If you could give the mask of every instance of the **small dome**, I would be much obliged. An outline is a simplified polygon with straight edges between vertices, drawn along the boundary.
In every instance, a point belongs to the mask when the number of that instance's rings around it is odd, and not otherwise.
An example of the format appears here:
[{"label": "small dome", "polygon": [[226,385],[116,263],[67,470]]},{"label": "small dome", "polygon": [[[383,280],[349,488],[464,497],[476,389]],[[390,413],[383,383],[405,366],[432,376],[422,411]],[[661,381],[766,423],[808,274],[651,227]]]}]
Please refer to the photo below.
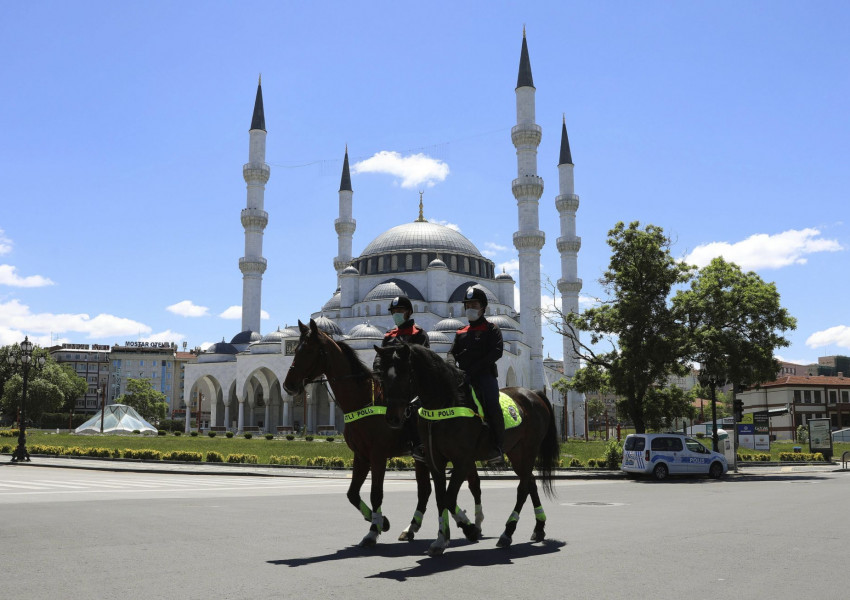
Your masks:
[{"label": "small dome", "polygon": [[434,331],[443,332],[450,332],[454,333],[459,329],[465,326],[465,323],[458,319],[452,318],[447,318],[438,322],[434,327]]},{"label": "small dome", "polygon": [[280,343],[285,338],[300,337],[296,331],[288,328],[282,329],[279,326],[277,330],[266,335],[259,341],[262,343]]},{"label": "small dome", "polygon": [[503,269],[503,272],[499,274],[494,278],[497,280],[507,280],[514,281],[510,274],[506,273]]},{"label": "small dome", "polygon": [[368,322],[353,326],[348,335],[348,338],[352,340],[369,339],[375,339],[379,340],[383,338],[384,332],[376,326]]},{"label": "small dome", "polygon": [[359,275],[359,272],[357,268],[352,265],[350,265],[341,271],[341,275]]},{"label": "small dome", "polygon": [[322,310],[325,311],[338,310],[341,305],[341,293],[338,288],[331,298],[322,306]]},{"label": "small dome", "polygon": [[423,296],[416,287],[405,281],[393,278],[377,285],[367,293],[362,302],[369,302],[379,300],[388,300],[402,295],[406,296],[412,300],[424,300]]},{"label": "small dome", "polygon": [[339,326],[332,320],[322,315],[314,320],[318,328],[328,335],[333,336],[342,337],[343,333]]},{"label": "small dome", "polygon": [[493,323],[498,326],[502,330],[518,330],[518,327],[512,319],[505,315],[494,315],[492,316],[488,316],[486,317],[489,322]]},{"label": "small dome", "polygon": [[428,263],[428,267],[429,269],[433,268],[437,268],[448,269],[447,265],[441,259],[437,258]]},{"label": "small dome", "polygon": [[494,293],[479,282],[469,281],[462,284],[455,289],[450,296],[448,301],[451,303],[456,302],[462,302],[465,296],[468,287],[473,286],[477,287],[484,291],[487,298],[488,305],[495,304],[501,304],[498,298]]},{"label": "small dome", "polygon": [[442,343],[450,344],[452,341],[449,336],[445,333],[441,331],[429,331],[427,335],[431,344]]},{"label": "small dome", "polygon": [[238,353],[237,348],[230,343],[228,343],[223,340],[222,341],[212,345],[204,352],[207,354],[211,354],[234,355]]},{"label": "small dome", "polygon": [[236,344],[249,344],[253,342],[260,341],[262,337],[259,332],[255,332],[250,330],[246,330],[234,336],[230,343],[235,345]]}]

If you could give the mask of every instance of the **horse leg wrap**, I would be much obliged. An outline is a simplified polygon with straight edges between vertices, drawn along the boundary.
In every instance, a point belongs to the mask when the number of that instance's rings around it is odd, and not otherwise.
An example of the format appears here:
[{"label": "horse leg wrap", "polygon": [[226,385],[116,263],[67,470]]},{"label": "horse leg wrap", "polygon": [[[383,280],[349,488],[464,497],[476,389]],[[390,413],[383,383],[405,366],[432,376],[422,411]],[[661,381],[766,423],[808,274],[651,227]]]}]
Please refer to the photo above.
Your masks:
[{"label": "horse leg wrap", "polygon": [[537,506],[539,507],[534,507],[534,511],[536,521],[545,522],[546,520],[546,516],[544,510],[542,506]]},{"label": "horse leg wrap", "polygon": [[368,505],[362,500],[361,500],[359,505],[359,509],[361,513],[366,521],[372,521],[372,512]]},{"label": "horse leg wrap", "polygon": [[443,535],[446,540],[450,539],[449,518],[449,513],[448,509],[444,509],[441,514],[439,518],[439,533]]},{"label": "horse leg wrap", "polygon": [[413,539],[410,534],[416,534],[420,530],[423,518],[423,513],[417,510],[415,511],[410,523],[404,530],[401,535],[399,539],[402,540],[408,540]]},{"label": "horse leg wrap", "polygon": [[458,507],[460,506],[456,506],[454,512],[452,513],[452,517],[455,521],[458,526],[460,526],[463,524],[469,524],[470,521],[465,512]]},{"label": "horse leg wrap", "polygon": [[383,530],[383,516],[381,512],[381,508],[379,507],[374,511],[372,513],[371,520],[372,526],[371,528],[379,533]]},{"label": "horse leg wrap", "polygon": [[484,519],[483,508],[481,504],[475,504],[475,522],[476,526],[480,526]]}]

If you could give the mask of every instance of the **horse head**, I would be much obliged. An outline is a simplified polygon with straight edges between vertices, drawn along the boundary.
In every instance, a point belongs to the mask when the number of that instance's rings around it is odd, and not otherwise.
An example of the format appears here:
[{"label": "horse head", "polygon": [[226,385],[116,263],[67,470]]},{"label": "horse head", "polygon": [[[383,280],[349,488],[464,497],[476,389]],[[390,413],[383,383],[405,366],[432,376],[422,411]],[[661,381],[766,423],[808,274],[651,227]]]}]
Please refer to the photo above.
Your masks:
[{"label": "horse head", "polygon": [[412,386],[413,380],[410,358],[410,348],[405,344],[389,347],[373,346],[380,358],[380,368],[377,374],[381,381],[383,396],[387,406],[386,418],[389,426],[394,429],[402,428],[413,394]]},{"label": "horse head", "polygon": [[282,386],[284,391],[290,395],[297,395],[303,391],[305,382],[316,378],[322,374],[325,368],[326,356],[324,346],[327,336],[319,330],[314,320],[310,319],[309,325],[304,325],[299,319],[298,324],[301,333],[298,345],[295,351],[291,365]]}]

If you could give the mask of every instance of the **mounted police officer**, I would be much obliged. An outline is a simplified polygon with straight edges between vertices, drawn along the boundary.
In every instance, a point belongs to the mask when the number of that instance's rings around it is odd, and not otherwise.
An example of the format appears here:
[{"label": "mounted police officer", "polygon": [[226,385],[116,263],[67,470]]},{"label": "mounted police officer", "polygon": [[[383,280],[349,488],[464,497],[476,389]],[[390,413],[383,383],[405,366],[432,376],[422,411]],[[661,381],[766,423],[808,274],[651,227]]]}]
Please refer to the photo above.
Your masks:
[{"label": "mounted police officer", "polygon": [[[412,317],[413,307],[409,297],[401,295],[394,298],[390,303],[388,308],[396,327],[386,332],[382,342],[382,347],[394,346],[402,343],[417,344],[429,348],[430,344],[427,332],[415,324]],[[411,417],[405,420],[405,429],[411,441],[412,455],[415,460],[424,462],[424,449],[421,443],[418,432],[418,415],[414,412]],[[376,372],[380,367],[380,355],[376,355],[373,368]]]},{"label": "mounted police officer", "polygon": [[466,291],[463,301],[465,312],[469,325],[458,330],[450,351],[460,369],[464,371],[467,380],[472,385],[482,402],[488,424],[493,435],[495,446],[494,452],[488,459],[489,464],[498,464],[503,463],[504,422],[499,401],[498,371],[496,362],[503,355],[503,341],[501,331],[497,325],[488,321],[484,315],[488,302],[486,294],[480,287],[470,286]]}]

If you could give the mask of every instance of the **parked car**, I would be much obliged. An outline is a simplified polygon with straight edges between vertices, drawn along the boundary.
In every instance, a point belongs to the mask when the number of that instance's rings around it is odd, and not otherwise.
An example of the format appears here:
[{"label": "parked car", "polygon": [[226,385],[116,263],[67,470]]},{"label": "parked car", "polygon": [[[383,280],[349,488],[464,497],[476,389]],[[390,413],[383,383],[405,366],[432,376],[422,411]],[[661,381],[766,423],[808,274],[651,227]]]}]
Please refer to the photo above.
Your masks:
[{"label": "parked car", "polygon": [[663,434],[631,434],[625,439],[622,466],[622,471],[632,474],[651,474],[658,480],[666,479],[668,475],[689,474],[704,474],[716,479],[728,472],[728,463],[724,455],[710,450],[697,440],[681,434],[667,433]]}]

